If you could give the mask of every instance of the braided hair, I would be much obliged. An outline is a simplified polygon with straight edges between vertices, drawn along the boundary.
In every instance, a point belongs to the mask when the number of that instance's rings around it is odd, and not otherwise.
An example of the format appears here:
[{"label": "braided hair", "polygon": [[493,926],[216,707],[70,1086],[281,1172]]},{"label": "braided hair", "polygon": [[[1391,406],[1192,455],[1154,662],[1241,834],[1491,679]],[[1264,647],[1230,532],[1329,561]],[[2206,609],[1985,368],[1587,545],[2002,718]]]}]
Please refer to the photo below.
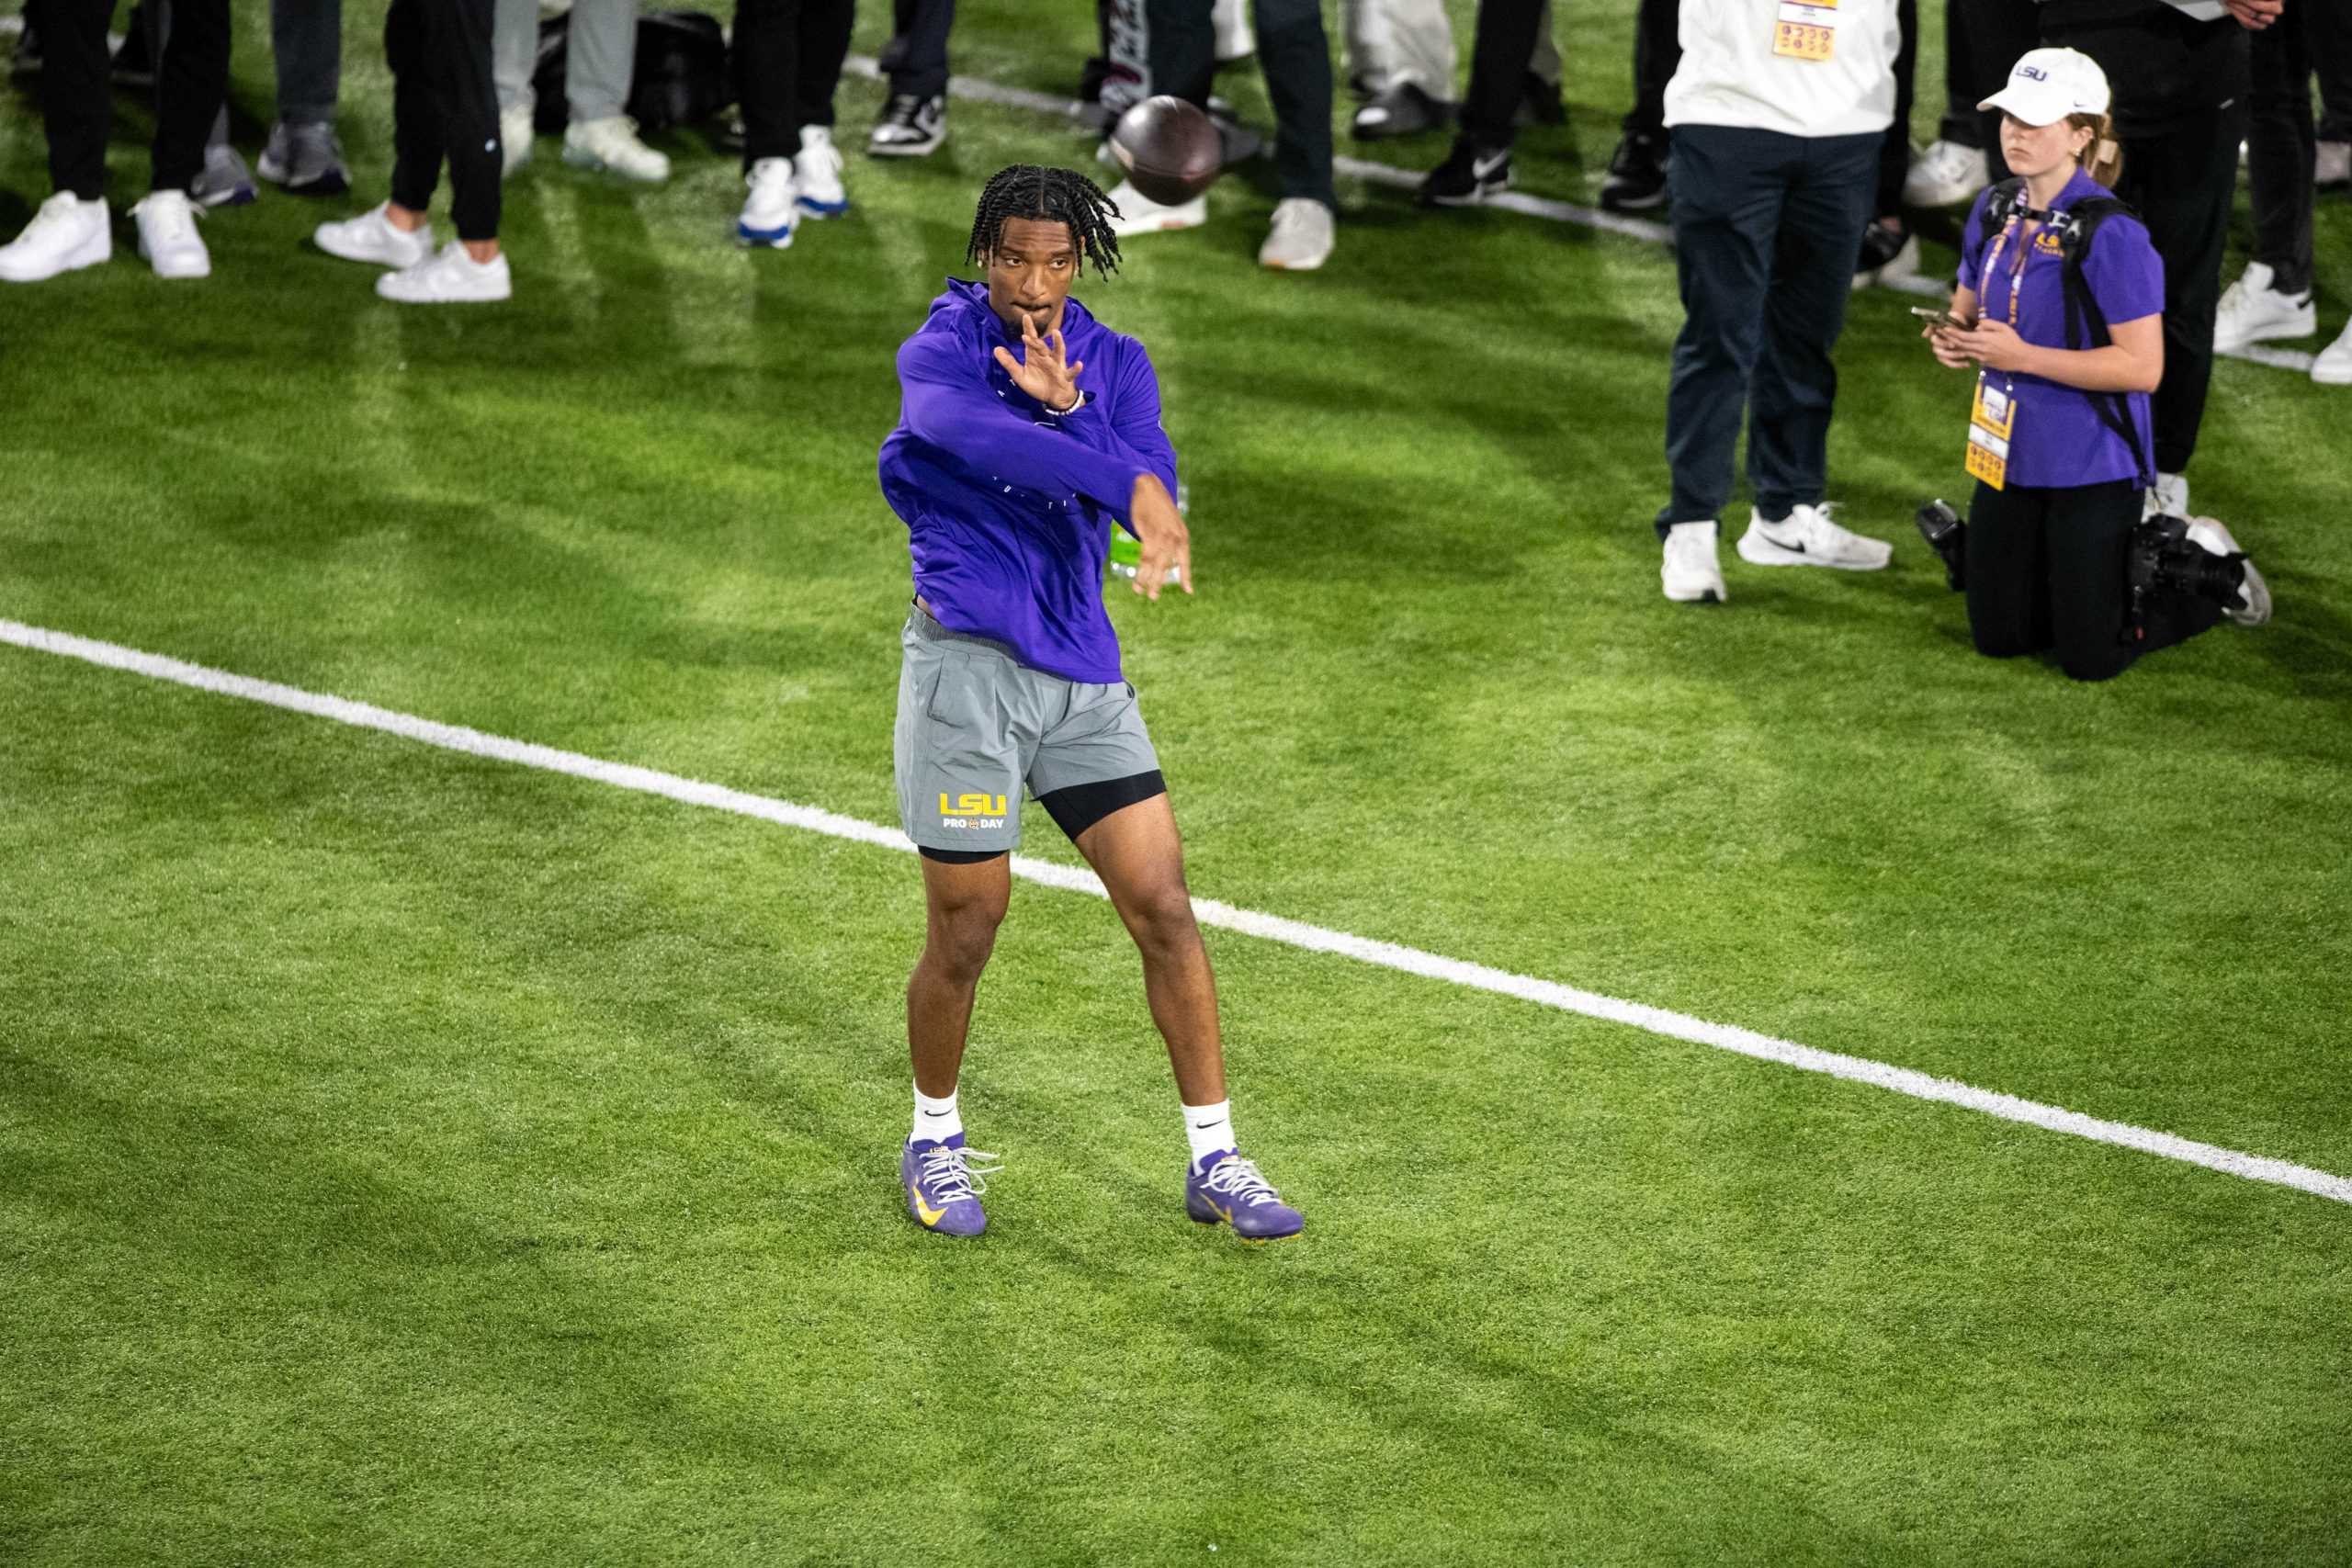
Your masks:
[{"label": "braided hair", "polygon": [[1119,264],[1119,247],[1108,219],[1119,216],[1119,208],[1089,178],[1069,169],[1033,165],[1012,165],[990,177],[980,197],[967,249],[967,260],[983,266],[1001,242],[1006,221],[1020,219],[1066,223],[1081,258],[1081,271],[1089,262],[1099,275],[1116,271]]}]

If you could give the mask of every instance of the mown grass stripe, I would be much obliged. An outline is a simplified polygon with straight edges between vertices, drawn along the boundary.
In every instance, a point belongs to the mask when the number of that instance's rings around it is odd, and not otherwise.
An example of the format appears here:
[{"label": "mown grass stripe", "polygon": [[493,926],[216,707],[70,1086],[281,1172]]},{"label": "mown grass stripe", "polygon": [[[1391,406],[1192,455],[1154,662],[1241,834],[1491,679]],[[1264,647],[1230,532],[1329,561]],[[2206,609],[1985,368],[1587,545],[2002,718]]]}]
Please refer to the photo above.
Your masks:
[{"label": "mown grass stripe", "polygon": [[[1194,911],[1204,924],[1532,1003],[2086,1139],[2105,1143],[2352,1205],[2352,1180],[2316,1169],[2085,1114],[1865,1058],[1855,1057],[1553,982],[1197,897]],[[498,736],[65,633],[0,619],[0,642],[386,733],[444,749],[569,775],[906,853],[914,847],[899,830],[839,814],[644,768]],[[1012,873],[1034,884],[1102,897],[1104,889],[1091,871],[1015,855]]]}]

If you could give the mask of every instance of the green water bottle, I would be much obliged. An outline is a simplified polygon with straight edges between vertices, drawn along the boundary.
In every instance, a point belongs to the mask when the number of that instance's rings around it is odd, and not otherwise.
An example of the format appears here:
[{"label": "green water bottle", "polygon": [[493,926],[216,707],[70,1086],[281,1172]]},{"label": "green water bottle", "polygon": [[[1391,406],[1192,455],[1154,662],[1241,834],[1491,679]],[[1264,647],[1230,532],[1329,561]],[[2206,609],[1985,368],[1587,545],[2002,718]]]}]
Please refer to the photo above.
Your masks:
[{"label": "green water bottle", "polygon": [[[1139,569],[1141,551],[1140,540],[1115,521],[1110,524],[1111,533],[1106,563],[1108,571],[1115,577],[1131,580],[1136,576]],[[1176,502],[1180,515],[1189,516],[1189,488],[1180,482],[1177,489]],[[1166,583],[1179,583],[1178,570],[1172,565],[1167,570]]]}]

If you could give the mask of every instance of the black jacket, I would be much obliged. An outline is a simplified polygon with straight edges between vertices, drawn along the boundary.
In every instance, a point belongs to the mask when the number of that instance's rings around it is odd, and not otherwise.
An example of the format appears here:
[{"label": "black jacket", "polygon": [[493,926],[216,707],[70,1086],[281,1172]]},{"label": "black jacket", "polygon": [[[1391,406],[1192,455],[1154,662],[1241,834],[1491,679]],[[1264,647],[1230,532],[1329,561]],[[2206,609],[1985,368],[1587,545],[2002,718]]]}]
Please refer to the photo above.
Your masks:
[{"label": "black jacket", "polygon": [[2199,23],[2162,0],[2044,0],[2039,6],[2041,34],[2046,43],[2078,49],[2098,62],[2109,78],[2118,132],[2127,138],[2160,134],[2187,118],[2245,99],[2250,89],[2249,44],[2247,32],[2232,17]]}]

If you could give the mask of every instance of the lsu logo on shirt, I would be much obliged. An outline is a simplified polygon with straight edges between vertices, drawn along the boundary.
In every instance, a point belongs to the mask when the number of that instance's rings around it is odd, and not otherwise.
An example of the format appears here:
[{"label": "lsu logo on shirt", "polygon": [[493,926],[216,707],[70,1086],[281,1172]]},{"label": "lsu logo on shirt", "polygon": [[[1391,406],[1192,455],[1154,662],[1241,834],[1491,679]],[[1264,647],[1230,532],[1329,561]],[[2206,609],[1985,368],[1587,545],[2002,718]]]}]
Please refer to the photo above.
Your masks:
[{"label": "lsu logo on shirt", "polygon": [[2036,254],[2055,257],[2063,255],[2063,245],[2059,235],[2050,228],[2044,227],[2036,233],[2033,243]]},{"label": "lsu logo on shirt", "polygon": [[942,791],[937,797],[942,827],[963,829],[990,829],[1002,827],[1008,812],[1009,799],[1006,795],[968,792],[952,796]]}]

